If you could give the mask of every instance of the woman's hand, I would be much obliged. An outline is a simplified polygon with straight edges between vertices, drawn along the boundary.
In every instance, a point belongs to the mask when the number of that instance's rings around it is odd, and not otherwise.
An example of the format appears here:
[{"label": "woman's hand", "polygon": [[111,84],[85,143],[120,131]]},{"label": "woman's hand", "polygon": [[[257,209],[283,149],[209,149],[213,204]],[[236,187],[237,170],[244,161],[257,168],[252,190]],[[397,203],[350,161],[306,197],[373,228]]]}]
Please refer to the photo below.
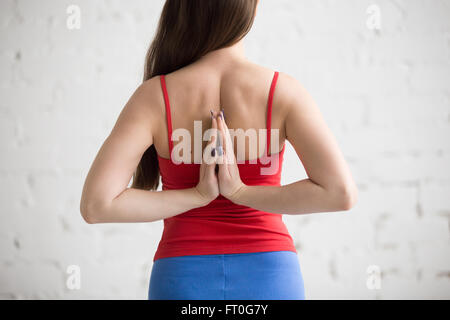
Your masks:
[{"label": "woman's hand", "polygon": [[[220,194],[227,198],[233,202],[236,202],[240,195],[245,189],[247,186],[241,180],[230,134],[227,126],[224,120],[223,111],[221,111],[217,118],[219,149],[224,151],[216,150],[218,158],[217,160],[219,167],[218,177]],[[214,118],[212,123],[216,122]]]},{"label": "woman's hand", "polygon": [[199,181],[195,188],[201,199],[203,205],[206,205],[216,198],[217,198],[219,194],[219,187],[217,175],[215,171],[217,155],[215,151],[211,152],[215,148],[217,140],[217,120],[213,117],[213,113],[211,112],[213,134],[212,135],[211,142],[207,145],[203,151],[203,155],[202,160],[200,167],[199,177]]}]

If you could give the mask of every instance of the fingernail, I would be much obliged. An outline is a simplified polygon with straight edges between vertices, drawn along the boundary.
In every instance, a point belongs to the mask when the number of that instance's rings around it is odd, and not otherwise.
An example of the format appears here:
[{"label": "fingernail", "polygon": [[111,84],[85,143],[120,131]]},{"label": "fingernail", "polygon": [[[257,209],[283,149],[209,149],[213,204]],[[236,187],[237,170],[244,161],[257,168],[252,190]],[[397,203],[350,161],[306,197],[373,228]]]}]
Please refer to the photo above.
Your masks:
[{"label": "fingernail", "polygon": [[223,116],[222,111],[219,113],[219,117],[223,120]]},{"label": "fingernail", "polygon": [[211,152],[211,156],[214,157],[215,155],[215,148],[213,148]]},{"label": "fingernail", "polygon": [[224,113],[224,109],[221,109],[221,113],[224,120],[226,119]]},{"label": "fingernail", "polygon": [[210,110],[211,118],[212,120],[214,117],[214,115],[212,110]]}]

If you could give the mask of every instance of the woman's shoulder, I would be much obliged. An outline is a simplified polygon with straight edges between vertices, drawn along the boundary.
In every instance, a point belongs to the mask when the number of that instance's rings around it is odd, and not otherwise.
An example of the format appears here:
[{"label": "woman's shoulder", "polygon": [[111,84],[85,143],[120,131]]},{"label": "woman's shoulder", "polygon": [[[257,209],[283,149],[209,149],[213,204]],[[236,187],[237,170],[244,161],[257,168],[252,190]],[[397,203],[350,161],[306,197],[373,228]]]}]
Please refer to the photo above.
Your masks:
[{"label": "woman's shoulder", "polygon": [[147,80],[143,81],[138,87],[136,91],[149,105],[159,105],[162,101],[162,97],[161,77],[160,75],[156,75]]},{"label": "woman's shoulder", "polygon": [[268,80],[271,81],[275,75],[276,71],[278,74],[276,86],[276,91],[283,93],[278,95],[289,97],[291,95],[296,93],[299,89],[304,91],[304,88],[301,83],[296,76],[284,71],[282,71],[275,67],[270,67],[253,62],[249,62],[241,65],[241,67],[232,71],[238,73],[238,77],[242,79],[247,82],[257,83],[260,82],[263,84],[267,85]]},{"label": "woman's shoulder", "polygon": [[[284,108],[288,109],[294,104],[298,103],[301,99],[308,95],[308,93],[306,89],[301,82],[298,77],[290,73],[276,69],[274,69],[273,72],[277,72],[278,74],[274,95],[274,105],[280,108]],[[267,70],[271,70],[270,68],[266,68]]]},{"label": "woman's shoulder", "polygon": [[162,92],[159,76],[155,76],[145,81],[138,85],[130,99],[131,105],[143,116],[147,116],[154,117],[155,114],[160,114],[164,109],[164,98]]},{"label": "woman's shoulder", "polygon": [[293,99],[297,99],[307,93],[305,88],[297,76],[287,72],[279,70],[277,67],[273,68],[252,62],[242,66],[241,72],[246,81],[258,81],[257,79],[267,85],[268,79],[273,79],[276,71],[278,74],[275,90],[276,99],[278,104],[289,104]]},{"label": "woman's shoulder", "polygon": [[142,82],[142,84],[138,88],[144,91],[149,91],[156,90],[160,84],[160,75],[156,75],[152,77]]}]

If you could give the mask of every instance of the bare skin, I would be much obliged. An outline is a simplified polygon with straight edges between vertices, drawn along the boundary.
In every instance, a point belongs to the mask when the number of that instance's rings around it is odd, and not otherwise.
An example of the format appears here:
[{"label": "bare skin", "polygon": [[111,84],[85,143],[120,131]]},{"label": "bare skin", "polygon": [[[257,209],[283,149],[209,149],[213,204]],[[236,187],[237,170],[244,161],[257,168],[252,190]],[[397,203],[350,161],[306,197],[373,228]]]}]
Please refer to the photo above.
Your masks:
[{"label": "bare skin", "polygon": [[[349,169],[334,137],[327,126],[315,102],[299,82],[291,76],[281,72],[278,81],[273,101],[272,128],[280,131],[278,144],[272,143],[270,153],[278,153],[287,139],[293,145],[305,168],[309,178],[282,186],[246,186],[241,180],[235,162],[219,164],[219,174],[214,173],[215,164],[203,162],[200,167],[200,180],[195,187],[181,190],[147,191],[127,188],[144,151],[154,143],[159,156],[169,158],[169,148],[165,109],[159,76],[149,79],[136,90],[122,111],[114,127],[99,151],[88,173],[81,198],[80,209],[83,218],[89,223],[134,222],[151,222],[171,217],[192,209],[206,205],[221,194],[235,203],[268,212],[284,214],[300,214],[349,210],[357,202],[357,189]],[[196,62],[165,76],[171,105],[173,129],[184,128],[190,131],[193,138],[193,120],[201,120],[203,131],[215,126],[222,134],[225,154],[234,158],[237,150],[228,141],[227,128],[266,129],[267,96],[274,71],[257,65],[245,59],[242,41],[231,47],[211,52]],[[216,117],[220,108],[224,109],[226,123],[219,117],[211,120],[210,109]],[[243,157],[253,159],[247,149]],[[202,148],[216,141],[204,141]],[[258,149],[258,155],[264,151]]]}]

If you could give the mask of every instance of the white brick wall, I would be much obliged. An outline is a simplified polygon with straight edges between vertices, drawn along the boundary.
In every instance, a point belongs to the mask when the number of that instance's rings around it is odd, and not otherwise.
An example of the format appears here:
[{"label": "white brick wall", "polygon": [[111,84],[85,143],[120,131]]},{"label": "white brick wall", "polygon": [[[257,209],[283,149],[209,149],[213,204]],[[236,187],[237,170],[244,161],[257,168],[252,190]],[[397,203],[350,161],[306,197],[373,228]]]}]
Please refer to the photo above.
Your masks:
[{"label": "white brick wall", "polygon": [[[331,299],[450,298],[450,169],[450,0],[378,0],[261,0],[254,28],[246,39],[247,55],[256,62],[293,75],[303,83],[315,98],[340,145],[359,187],[359,202],[352,211],[283,217],[297,245],[308,299]],[[153,35],[163,0],[109,1],[92,0],[60,1],[23,1],[1,0],[0,5],[0,165],[0,298],[76,298],[146,298],[153,255],[162,232],[162,221],[150,224],[86,225],[79,214],[79,201],[83,182],[96,152],[111,129],[124,104],[141,80],[145,51]],[[306,178],[305,170],[298,170],[300,162],[288,145],[282,183]],[[367,7],[376,3],[381,10],[382,28],[378,32],[367,28]],[[66,9],[71,3],[81,7],[81,30],[68,30]],[[81,267],[81,290],[68,290],[66,268],[73,264]],[[369,290],[366,285],[370,265],[378,265],[382,272],[381,289]]]}]

